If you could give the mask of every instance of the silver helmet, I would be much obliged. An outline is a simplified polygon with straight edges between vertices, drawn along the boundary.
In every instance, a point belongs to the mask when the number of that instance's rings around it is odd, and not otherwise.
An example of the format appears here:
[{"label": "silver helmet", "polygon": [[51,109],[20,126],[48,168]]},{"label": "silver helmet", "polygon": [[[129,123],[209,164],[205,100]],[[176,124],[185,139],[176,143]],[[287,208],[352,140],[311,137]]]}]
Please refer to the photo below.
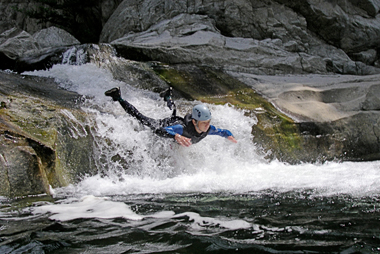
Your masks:
[{"label": "silver helmet", "polygon": [[211,119],[211,113],[209,109],[204,105],[203,104],[199,104],[199,105],[194,106],[192,110],[192,118],[198,121],[206,121]]}]

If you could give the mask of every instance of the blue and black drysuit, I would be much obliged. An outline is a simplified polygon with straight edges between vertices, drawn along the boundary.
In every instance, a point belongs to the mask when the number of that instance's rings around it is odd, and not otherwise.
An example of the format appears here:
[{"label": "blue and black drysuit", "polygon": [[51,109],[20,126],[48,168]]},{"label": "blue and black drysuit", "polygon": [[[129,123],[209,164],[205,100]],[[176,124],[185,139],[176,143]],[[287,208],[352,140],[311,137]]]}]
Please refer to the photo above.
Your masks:
[{"label": "blue and black drysuit", "polygon": [[142,114],[132,105],[126,101],[121,98],[119,101],[121,105],[127,113],[134,117],[138,120],[144,125],[149,127],[158,135],[163,137],[167,137],[174,138],[176,134],[178,134],[191,139],[191,143],[193,144],[197,143],[208,135],[218,135],[226,138],[229,136],[233,136],[229,130],[216,128],[212,124],[206,132],[198,133],[195,128],[194,124],[192,122],[191,114],[187,114],[184,118],[176,116],[171,117],[158,120],[147,117]]}]

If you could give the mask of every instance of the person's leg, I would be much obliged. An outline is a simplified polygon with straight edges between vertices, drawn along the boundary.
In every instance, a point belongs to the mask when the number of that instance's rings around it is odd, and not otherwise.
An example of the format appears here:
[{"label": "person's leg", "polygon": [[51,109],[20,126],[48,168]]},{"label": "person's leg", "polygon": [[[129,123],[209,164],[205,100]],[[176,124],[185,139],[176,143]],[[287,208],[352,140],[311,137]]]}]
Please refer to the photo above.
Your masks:
[{"label": "person's leg", "polygon": [[134,117],[138,120],[144,125],[149,127],[154,130],[160,127],[160,121],[147,117],[140,113],[133,105],[126,101],[121,98],[120,88],[116,87],[109,90],[105,92],[105,95],[110,97],[115,101],[119,101],[120,104],[127,113]]},{"label": "person's leg", "polygon": [[126,101],[120,98],[119,101],[120,104],[126,112],[130,115],[134,117],[144,125],[149,127],[154,130],[160,127],[160,121],[152,118],[147,117],[139,112],[133,105]]},{"label": "person's leg", "polygon": [[160,127],[166,127],[178,124],[183,124],[184,120],[182,117],[175,116],[171,116],[173,117],[166,118],[159,120],[159,123]]}]

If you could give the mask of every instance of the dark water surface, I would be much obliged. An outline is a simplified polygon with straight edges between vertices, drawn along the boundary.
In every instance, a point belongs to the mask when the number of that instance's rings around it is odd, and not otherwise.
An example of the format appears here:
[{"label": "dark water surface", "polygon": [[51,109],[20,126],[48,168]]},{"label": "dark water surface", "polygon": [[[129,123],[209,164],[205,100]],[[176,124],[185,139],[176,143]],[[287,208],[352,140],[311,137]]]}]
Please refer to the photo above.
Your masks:
[{"label": "dark water surface", "polygon": [[[141,220],[132,220],[121,217],[109,218],[80,218],[64,221],[49,219],[50,213],[38,214],[33,212],[35,207],[46,205],[49,198],[39,198],[10,201],[5,200],[1,201],[0,253],[380,253],[380,221],[379,196],[355,198],[348,196],[318,197],[309,192],[293,193],[284,193],[264,192],[266,193],[234,194],[225,193],[213,194],[204,193],[114,196],[108,198],[116,203],[126,203],[137,215],[147,215],[165,211],[174,212],[175,216],[145,217]],[[53,202],[59,203],[60,199]]]}]

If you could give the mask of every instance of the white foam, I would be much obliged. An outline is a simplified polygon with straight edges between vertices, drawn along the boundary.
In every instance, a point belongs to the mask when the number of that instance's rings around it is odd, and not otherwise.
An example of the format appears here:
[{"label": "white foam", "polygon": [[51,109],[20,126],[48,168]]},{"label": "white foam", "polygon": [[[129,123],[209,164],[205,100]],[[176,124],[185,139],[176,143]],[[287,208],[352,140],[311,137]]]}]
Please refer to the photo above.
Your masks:
[{"label": "white foam", "polygon": [[199,213],[190,212],[186,212],[184,213],[178,214],[172,217],[175,218],[187,217],[190,219],[188,220],[192,222],[192,228],[198,230],[206,228],[212,228],[214,227],[227,229],[232,230],[243,229],[252,227],[252,224],[249,223],[243,220],[238,220],[240,219],[233,220],[225,218],[219,218],[217,219],[209,217],[203,217],[198,214]]},{"label": "white foam", "polygon": [[[100,196],[121,194],[202,192],[228,192],[241,193],[261,191],[270,189],[282,192],[297,190],[312,190],[321,195],[349,194],[359,196],[380,195],[380,161],[368,162],[356,162],[290,165],[276,161],[268,163],[256,153],[256,149],[252,141],[251,128],[257,119],[245,116],[244,112],[227,105],[209,105],[213,115],[212,124],[217,127],[230,129],[239,143],[234,144],[225,139],[215,136],[209,136],[201,142],[188,148],[181,147],[170,140],[155,136],[151,131],[126,114],[118,103],[112,102],[104,96],[104,91],[114,86],[121,86],[123,95],[145,115],[155,118],[168,117],[170,113],[157,94],[133,88],[126,84],[114,80],[109,72],[90,64],[78,66],[57,65],[48,71],[38,71],[31,74],[57,78],[67,88],[88,96],[94,96],[88,101],[90,105],[86,110],[94,116],[92,125],[97,144],[94,153],[98,170],[103,173],[86,178],[77,185],[55,190],[56,195],[71,195],[75,194]],[[196,103],[178,101],[182,115]],[[91,103],[97,106],[91,107]]]},{"label": "white foam", "polygon": [[138,221],[145,218],[164,219],[179,219],[183,217],[188,217],[188,221],[191,223],[191,227],[196,230],[201,230],[205,228],[217,228],[233,230],[249,228],[253,225],[243,220],[238,219],[201,217],[198,213],[188,212],[177,214],[171,211],[162,211],[148,215],[139,215],[131,210],[129,206],[122,202],[109,201],[109,198],[103,197],[96,197],[92,195],[82,197],[78,200],[72,199],[67,199],[63,201],[66,203],[59,204],[43,205],[32,208],[32,212],[36,216],[43,214],[53,214],[48,217],[52,220],[67,221],[76,219],[97,218],[105,219],[120,218],[124,218],[130,220]]},{"label": "white foam", "polygon": [[111,195],[118,194],[122,195],[148,193],[158,194],[163,193],[190,193],[194,192],[215,193],[223,192],[242,193],[257,192],[267,190],[283,192],[309,190],[313,190],[316,195],[329,195],[346,194],[357,196],[379,195],[379,189],[380,174],[378,163],[371,162],[365,163],[330,163],[326,165],[303,165],[291,166],[276,162],[268,164],[246,165],[239,163],[235,165],[220,165],[220,168],[202,168],[198,171],[189,174],[183,173],[173,177],[167,177],[162,179],[148,176],[129,175],[125,173],[120,176],[102,176],[98,175],[84,179],[81,183],[70,188],[56,189],[56,194],[71,195],[75,193],[101,195]]},{"label": "white foam", "polygon": [[89,195],[81,198],[78,202],[59,204],[46,205],[33,208],[33,213],[36,214],[52,213],[50,219],[54,220],[65,221],[77,219],[82,218],[101,218],[105,219],[112,218],[118,218],[116,217],[125,218],[131,220],[141,220],[143,217],[133,212],[130,207],[123,203],[119,202],[110,201],[106,198]]}]

